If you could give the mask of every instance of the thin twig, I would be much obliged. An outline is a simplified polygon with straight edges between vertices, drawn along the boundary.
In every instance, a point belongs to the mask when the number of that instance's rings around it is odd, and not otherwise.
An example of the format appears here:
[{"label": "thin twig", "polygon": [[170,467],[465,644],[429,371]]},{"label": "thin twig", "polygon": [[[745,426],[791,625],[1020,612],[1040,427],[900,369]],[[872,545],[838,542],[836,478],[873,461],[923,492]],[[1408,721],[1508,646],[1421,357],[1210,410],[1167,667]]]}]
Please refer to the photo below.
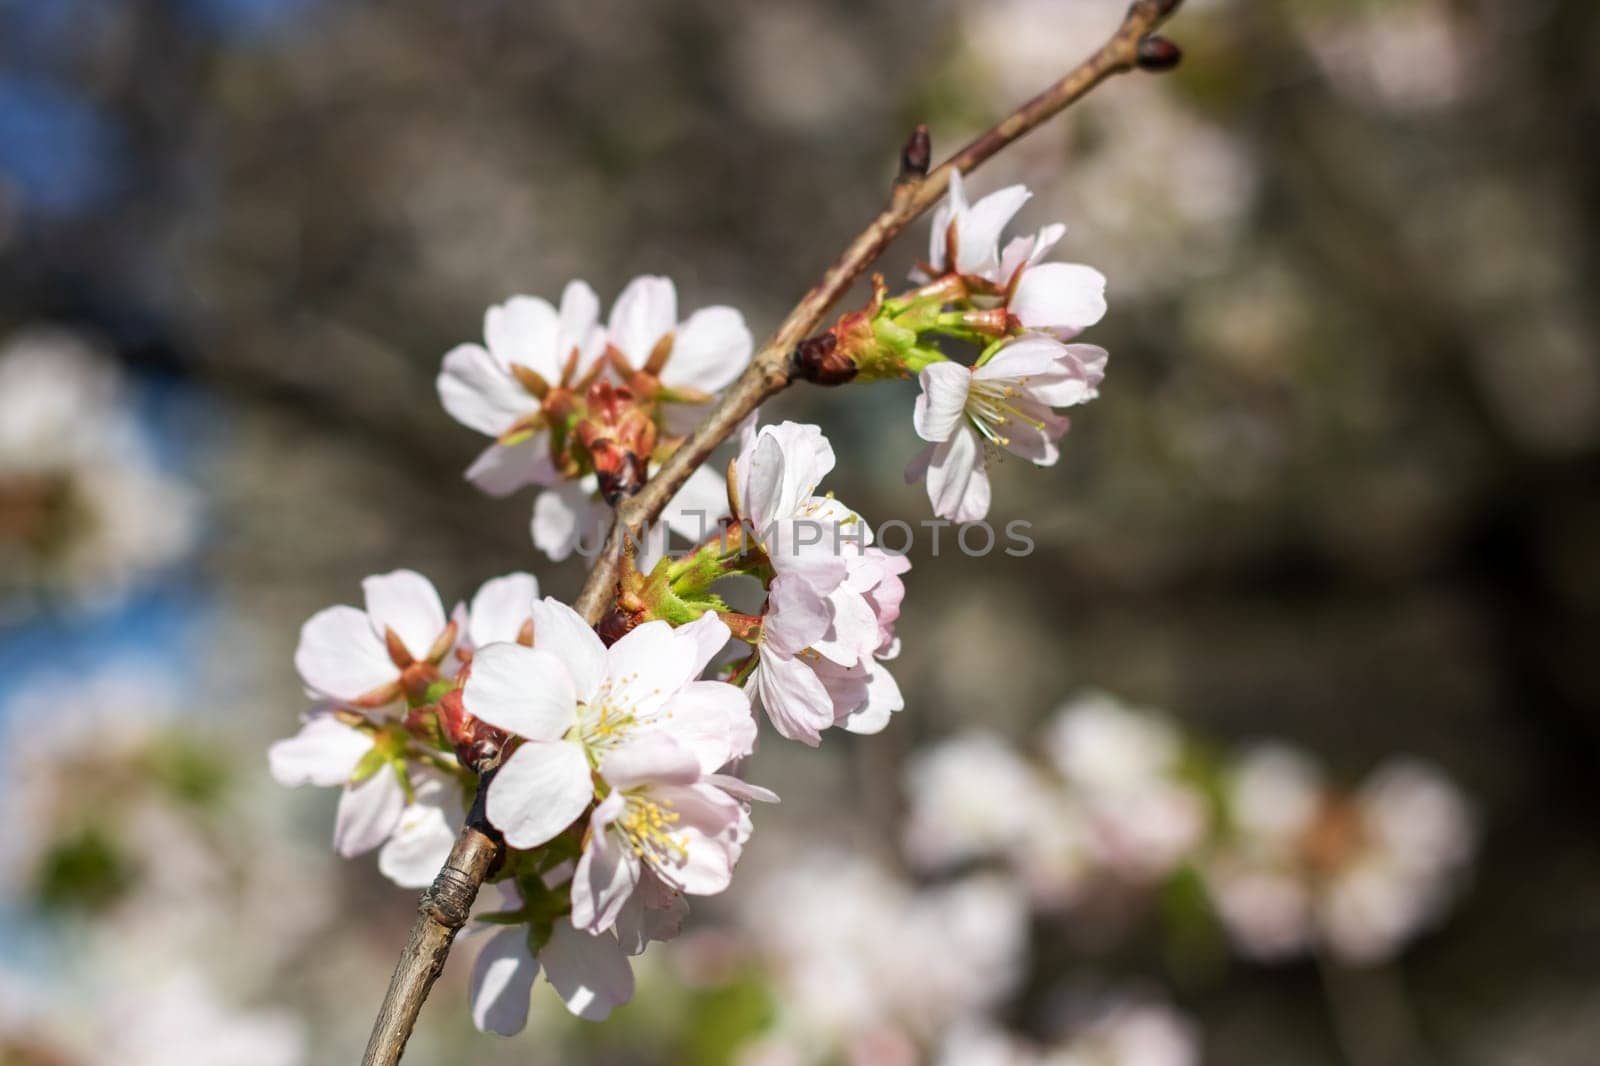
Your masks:
[{"label": "thin twig", "polygon": [[[922,177],[920,136],[914,133],[886,208],[861,232],[816,284],[803,296],[700,425],[636,494],[619,505],[615,523],[573,607],[593,625],[608,611],[614,598],[624,534],[635,535],[656,519],[690,476],[753,410],[795,381],[792,352],[903,229],[942,197],[953,172],[968,173],[1112,76],[1141,66],[1141,43],[1181,4],[1181,0],[1135,0],[1115,34],[1080,65]],[[442,872],[422,898],[420,913],[394,974],[363,1059],[364,1066],[392,1066],[399,1061],[418,1014],[501,844],[482,820],[469,818]]]}]

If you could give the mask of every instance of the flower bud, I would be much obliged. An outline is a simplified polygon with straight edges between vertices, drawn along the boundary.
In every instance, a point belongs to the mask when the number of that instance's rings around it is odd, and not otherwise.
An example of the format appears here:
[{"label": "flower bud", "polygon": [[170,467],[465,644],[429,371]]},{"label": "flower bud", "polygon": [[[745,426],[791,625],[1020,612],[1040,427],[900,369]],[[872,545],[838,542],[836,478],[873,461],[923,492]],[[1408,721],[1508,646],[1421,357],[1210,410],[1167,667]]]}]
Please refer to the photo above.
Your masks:
[{"label": "flower bud", "polygon": [[575,438],[588,453],[599,481],[602,498],[614,506],[618,500],[637,492],[647,478],[647,463],[657,443],[657,427],[647,412],[640,407],[629,389],[603,381],[591,386],[588,395],[588,413],[577,424],[574,430]]}]

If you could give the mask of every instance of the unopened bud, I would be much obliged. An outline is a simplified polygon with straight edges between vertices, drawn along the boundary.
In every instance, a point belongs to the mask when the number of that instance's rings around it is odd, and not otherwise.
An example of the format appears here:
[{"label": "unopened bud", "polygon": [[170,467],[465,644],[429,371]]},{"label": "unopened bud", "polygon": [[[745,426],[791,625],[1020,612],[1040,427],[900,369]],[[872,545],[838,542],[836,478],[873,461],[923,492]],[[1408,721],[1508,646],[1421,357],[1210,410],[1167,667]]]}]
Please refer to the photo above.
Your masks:
[{"label": "unopened bud", "polygon": [[657,443],[657,429],[652,419],[637,403],[628,389],[602,381],[592,386],[588,394],[588,414],[575,426],[574,435],[588,453],[599,482],[602,497],[613,507],[621,498],[635,494],[648,478],[647,463]]},{"label": "unopened bud", "polygon": [[1143,70],[1155,72],[1170,70],[1178,65],[1182,57],[1181,49],[1172,41],[1158,35],[1149,35],[1139,41],[1137,49],[1137,65]]},{"label": "unopened bud", "polygon": [[931,142],[928,127],[925,123],[918,123],[902,149],[899,174],[897,184],[918,181],[927,175],[931,160]]},{"label": "unopened bud", "polygon": [[795,349],[794,358],[797,371],[803,379],[822,385],[839,385],[849,382],[858,374],[858,368],[853,359],[839,347],[837,334],[830,331],[806,339]]}]

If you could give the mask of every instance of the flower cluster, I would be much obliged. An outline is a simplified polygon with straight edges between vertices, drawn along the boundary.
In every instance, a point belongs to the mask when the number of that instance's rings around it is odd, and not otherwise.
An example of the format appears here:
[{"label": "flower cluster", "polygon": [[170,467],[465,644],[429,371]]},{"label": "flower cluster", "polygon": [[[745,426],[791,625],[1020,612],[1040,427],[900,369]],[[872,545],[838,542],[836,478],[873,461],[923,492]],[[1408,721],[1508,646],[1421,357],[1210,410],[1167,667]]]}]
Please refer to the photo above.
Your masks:
[{"label": "flower cluster", "polygon": [[1350,963],[1382,962],[1443,914],[1472,857],[1475,833],[1471,813],[1457,788],[1437,770],[1418,761],[1393,759],[1353,791],[1331,786],[1310,758],[1282,745],[1263,746],[1229,760],[1216,757],[1162,716],[1125,707],[1098,693],[1065,704],[1046,729],[1041,746],[1049,765],[1035,765],[993,733],[971,731],[915,756],[906,774],[911,807],[904,842],[913,865],[934,874],[998,861],[1025,883],[1036,905],[1053,910],[1088,907],[1094,898],[1191,876],[1204,888],[1211,910],[1240,952],[1264,960],[1321,950]]},{"label": "flower cluster", "polygon": [[[402,887],[427,886],[449,853],[464,811],[476,797],[509,850],[498,880],[499,908],[478,916],[485,933],[473,980],[473,1016],[480,1028],[509,1035],[526,1022],[530,987],[541,972],[574,1015],[598,1020],[632,995],[631,956],[678,933],[692,897],[723,892],[752,831],[751,803],[778,798],[732,772],[756,747],[758,706],[781,735],[816,746],[827,729],[875,733],[903,703],[884,662],[894,656],[907,560],[875,548],[866,520],[818,489],[835,459],[818,427],[787,422],[759,428],[751,419],[711,512],[720,520],[687,555],[661,558],[645,573],[632,553],[625,560],[615,610],[598,631],[567,605],[539,595],[537,579],[523,572],[493,579],[450,612],[428,579],[406,569],[365,579],[363,607],[335,606],[315,614],[303,628],[294,660],[313,705],[297,734],[271,747],[270,766],[279,783],[340,788],[333,845],[345,857],[377,850],[379,870]],[[758,614],[731,611],[714,587],[735,575],[758,580],[767,592]],[[640,312],[614,317],[610,342],[627,356],[647,335]],[[731,642],[745,650],[729,660],[722,653]]]},{"label": "flower cluster", "polygon": [[194,491],[160,467],[134,414],[126,382],[106,357],[71,334],[37,329],[17,335],[0,348],[0,594],[21,600],[43,594],[92,603],[115,600],[139,579],[178,561],[194,542],[197,524]]}]

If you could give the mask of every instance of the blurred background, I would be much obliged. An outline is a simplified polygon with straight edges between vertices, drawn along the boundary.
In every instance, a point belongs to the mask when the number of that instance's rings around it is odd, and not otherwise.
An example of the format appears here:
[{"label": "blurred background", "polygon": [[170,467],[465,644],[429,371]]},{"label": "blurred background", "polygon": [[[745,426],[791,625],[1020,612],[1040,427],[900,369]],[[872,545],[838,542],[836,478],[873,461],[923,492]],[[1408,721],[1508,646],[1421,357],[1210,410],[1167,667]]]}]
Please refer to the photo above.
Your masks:
[{"label": "blurred background", "polygon": [[[1174,75],[1122,77],[976,174],[977,193],[1021,180],[1035,190],[1021,225],[1069,224],[1059,255],[1105,271],[1111,312],[1087,337],[1112,352],[1101,400],[1077,412],[1058,467],[1000,466],[991,521],[1032,521],[1035,555],[976,559],[918,541],[896,668],[908,707],[876,738],[830,734],[817,753],[765,736],[750,775],[777,790],[732,889],[641,962],[637,1001],[601,1027],[572,1022],[542,987],[528,1031],[507,1041],[472,1031],[461,947],[425,1012],[407,1062],[1267,1064],[1588,1064],[1600,1039],[1600,494],[1600,311],[1591,280],[1600,266],[1600,8],[1583,0],[1191,0],[1169,28],[1187,55]],[[500,572],[531,569],[549,594],[575,594],[583,563],[549,564],[528,542],[529,495],[489,500],[460,478],[482,442],[441,410],[432,383],[446,349],[479,338],[485,306],[583,277],[608,301],[635,273],[671,274],[685,309],[728,302],[763,336],[882,201],[908,128],[928,121],[939,158],[1092,50],[1120,19],[1119,0],[621,3],[390,0],[0,0],[0,796],[0,1063],[335,1063],[358,1057],[416,899],[327,847],[334,796],[268,781],[264,746],[293,731],[304,701],[290,660],[300,622],[396,566],[427,573],[450,603]],[[928,839],[918,824],[990,826],[973,808],[1043,750],[1049,786],[1095,833],[1094,768],[1125,757],[1190,799],[1146,804],[1131,835],[1178,842],[1153,861],[1058,842]],[[929,518],[926,498],[900,475],[917,448],[908,382],[784,394],[766,415],[821,422],[842,459],[828,486],[876,522]],[[1308,816],[1310,871],[1238,888],[1243,827],[1314,778],[1345,797]],[[1437,857],[1421,880],[1339,881],[1379,839]],[[900,278],[925,248],[926,222],[891,249],[881,267]],[[1064,859],[1041,873],[1017,854]]]}]

